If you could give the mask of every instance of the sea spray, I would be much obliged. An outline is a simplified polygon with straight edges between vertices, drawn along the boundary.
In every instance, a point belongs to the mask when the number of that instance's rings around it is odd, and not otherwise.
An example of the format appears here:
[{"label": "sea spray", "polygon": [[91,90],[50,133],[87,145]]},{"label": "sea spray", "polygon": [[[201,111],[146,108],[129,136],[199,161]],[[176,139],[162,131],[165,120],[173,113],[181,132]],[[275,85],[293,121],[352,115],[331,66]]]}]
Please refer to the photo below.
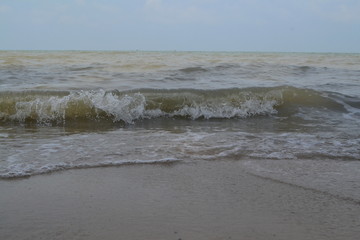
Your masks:
[{"label": "sea spray", "polygon": [[[262,164],[265,160],[271,165],[281,161],[296,162],[298,166],[311,160],[319,166],[326,162],[337,162],[329,165],[329,169],[336,173],[339,168],[350,163],[352,171],[335,175],[335,179],[345,175],[357,180],[358,172],[356,167],[360,157],[360,107],[359,72],[360,54],[250,53],[228,52],[140,52],[22,51],[0,51],[0,174],[2,178],[28,176],[56,171],[93,167],[112,167],[146,163],[167,165],[171,163],[192,164],[198,161],[257,161],[262,168],[273,170]],[[346,182],[337,189],[343,189],[350,185],[353,190],[360,188],[358,182]],[[279,176],[288,175],[291,179],[296,169],[277,168],[283,171]],[[315,182],[319,174],[313,174],[314,178]]]},{"label": "sea spray", "polygon": [[327,94],[311,90],[284,86],[279,87],[261,88],[242,88],[208,90],[186,89],[140,89],[129,91],[125,91],[85,90],[64,92],[50,91],[36,91],[0,92],[0,122],[9,122],[51,124],[59,125],[77,121],[104,121],[131,123],[139,119],[152,119],[161,117],[199,119],[210,119],[217,118],[221,119],[238,118],[243,118],[272,115],[276,114],[280,111],[282,115],[294,112],[300,107],[327,108],[334,111],[345,111],[344,106],[337,100],[331,99]]}]

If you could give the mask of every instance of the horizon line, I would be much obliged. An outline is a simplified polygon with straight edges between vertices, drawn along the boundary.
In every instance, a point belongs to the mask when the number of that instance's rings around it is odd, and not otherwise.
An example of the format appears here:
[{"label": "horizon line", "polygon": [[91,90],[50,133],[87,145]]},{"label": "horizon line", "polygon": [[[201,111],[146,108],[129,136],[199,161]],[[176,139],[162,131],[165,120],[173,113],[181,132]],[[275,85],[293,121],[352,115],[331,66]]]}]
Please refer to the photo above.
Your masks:
[{"label": "horizon line", "polygon": [[0,49],[0,51],[22,51],[37,52],[35,51],[42,52],[196,52],[200,53],[202,52],[207,53],[205,52],[212,53],[292,53],[325,54],[360,54],[360,52],[352,52],[330,51],[281,51],[259,50],[174,50],[146,50],[140,49],[126,50],[112,49],[114,50],[109,49],[105,50],[97,49]]}]

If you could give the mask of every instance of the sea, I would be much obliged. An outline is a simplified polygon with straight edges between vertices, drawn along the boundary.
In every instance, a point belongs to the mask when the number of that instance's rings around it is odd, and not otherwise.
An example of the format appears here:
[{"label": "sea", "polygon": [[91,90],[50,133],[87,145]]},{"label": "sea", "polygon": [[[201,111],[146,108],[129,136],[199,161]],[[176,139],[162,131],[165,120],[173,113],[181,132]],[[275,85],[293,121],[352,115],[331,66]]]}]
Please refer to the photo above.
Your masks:
[{"label": "sea", "polygon": [[360,54],[338,53],[272,53],[250,52],[187,52],[167,51],[163,52],[127,51],[0,51],[0,178],[10,180],[67,170],[106,167],[123,167],[148,164],[195,164],[199,161],[235,161],[251,174],[321,191],[360,202]]}]

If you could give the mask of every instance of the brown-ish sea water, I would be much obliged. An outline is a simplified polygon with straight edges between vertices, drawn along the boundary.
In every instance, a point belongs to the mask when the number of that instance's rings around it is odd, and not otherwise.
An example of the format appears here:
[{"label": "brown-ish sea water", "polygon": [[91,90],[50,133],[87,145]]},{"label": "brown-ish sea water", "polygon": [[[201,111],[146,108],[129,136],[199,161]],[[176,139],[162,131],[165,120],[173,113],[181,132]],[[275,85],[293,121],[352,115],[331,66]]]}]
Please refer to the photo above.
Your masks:
[{"label": "brown-ish sea water", "polygon": [[360,198],[360,54],[348,54],[193,52],[111,52],[49,51],[0,51],[0,178],[11,179],[58,171],[81,168],[110,167],[141,164],[158,164],[175,162],[190,163],[196,161],[239,161],[248,172],[332,194],[359,202]]}]

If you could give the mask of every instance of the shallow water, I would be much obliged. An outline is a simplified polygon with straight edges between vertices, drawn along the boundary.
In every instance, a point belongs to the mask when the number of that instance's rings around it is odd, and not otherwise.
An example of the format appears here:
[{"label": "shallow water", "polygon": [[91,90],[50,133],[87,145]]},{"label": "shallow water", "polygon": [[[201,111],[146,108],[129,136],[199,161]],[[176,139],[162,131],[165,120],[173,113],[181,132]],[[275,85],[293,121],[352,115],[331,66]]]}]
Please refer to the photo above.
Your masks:
[{"label": "shallow water", "polygon": [[[360,152],[360,54],[257,53],[165,52],[146,52],[0,51],[0,178],[15,178],[61,170],[133,164],[148,164],[166,162],[220,161],[227,160],[244,161],[244,166],[259,175],[269,175],[268,171],[257,165],[263,162],[267,169],[273,169],[282,159],[298,165],[312,160],[317,164],[327,161],[327,169],[351,162],[353,171],[340,181],[339,189],[348,185],[351,173],[356,179]],[[271,176],[295,175],[287,167],[277,168]],[[350,183],[354,192],[359,187],[358,183]]]}]

